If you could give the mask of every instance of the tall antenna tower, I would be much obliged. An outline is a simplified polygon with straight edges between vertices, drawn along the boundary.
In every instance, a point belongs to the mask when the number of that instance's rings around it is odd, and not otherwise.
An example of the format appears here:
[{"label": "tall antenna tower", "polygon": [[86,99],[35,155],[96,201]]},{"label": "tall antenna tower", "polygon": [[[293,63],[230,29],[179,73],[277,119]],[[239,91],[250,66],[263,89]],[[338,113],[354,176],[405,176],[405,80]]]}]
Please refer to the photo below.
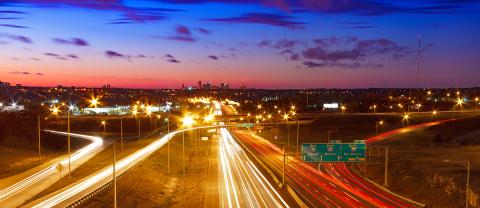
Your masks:
[{"label": "tall antenna tower", "polygon": [[417,54],[417,68],[416,83],[416,87],[418,91],[419,88],[420,72],[420,64],[421,48],[421,38],[423,38],[419,35],[420,36],[417,36],[418,43]]}]

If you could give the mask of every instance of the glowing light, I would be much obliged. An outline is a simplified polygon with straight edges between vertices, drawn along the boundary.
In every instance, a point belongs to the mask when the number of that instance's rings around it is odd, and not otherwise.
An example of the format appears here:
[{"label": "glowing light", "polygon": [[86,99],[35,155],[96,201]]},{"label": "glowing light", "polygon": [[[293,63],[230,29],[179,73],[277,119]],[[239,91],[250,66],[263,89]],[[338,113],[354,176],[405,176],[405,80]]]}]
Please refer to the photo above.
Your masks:
[{"label": "glowing light", "polygon": [[464,102],[462,99],[458,98],[456,101],[457,105],[461,105],[465,103]]},{"label": "glowing light", "polygon": [[182,119],[182,125],[188,127],[193,125],[194,123],[194,118],[190,115],[188,115],[183,118]]},{"label": "glowing light", "polygon": [[214,120],[214,115],[210,114],[206,116],[205,115],[204,120],[206,122],[210,122]]},{"label": "glowing light", "polygon": [[57,115],[60,111],[58,107],[53,107],[49,110],[51,110],[52,114]]},{"label": "glowing light", "polygon": [[288,114],[284,114],[283,117],[284,120],[288,120],[289,118]]},{"label": "glowing light", "polygon": [[132,111],[132,115],[136,116],[138,113],[137,109],[135,107]]},{"label": "glowing light", "polygon": [[90,102],[90,106],[96,107],[98,107],[96,106],[100,104],[99,100],[100,99],[96,97],[92,97],[89,101]]}]

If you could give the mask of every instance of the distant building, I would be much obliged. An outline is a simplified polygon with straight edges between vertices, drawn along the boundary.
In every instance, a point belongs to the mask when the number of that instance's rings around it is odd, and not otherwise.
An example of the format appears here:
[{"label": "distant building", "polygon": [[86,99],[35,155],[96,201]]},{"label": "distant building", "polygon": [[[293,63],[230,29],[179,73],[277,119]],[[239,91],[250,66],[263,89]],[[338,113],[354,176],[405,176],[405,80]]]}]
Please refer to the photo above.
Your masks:
[{"label": "distant building", "polygon": [[202,89],[202,81],[198,81],[198,89]]},{"label": "distant building", "polygon": [[206,84],[203,85],[203,89],[211,89],[211,85],[209,81],[207,81]]},{"label": "distant building", "polygon": [[0,80],[0,87],[10,87],[10,83],[8,82],[1,82]]},{"label": "distant building", "polygon": [[241,85],[240,89],[246,89],[245,82],[246,81],[242,80],[242,87]]},{"label": "distant building", "polygon": [[229,89],[229,84],[227,83],[221,83],[220,85],[220,89]]}]

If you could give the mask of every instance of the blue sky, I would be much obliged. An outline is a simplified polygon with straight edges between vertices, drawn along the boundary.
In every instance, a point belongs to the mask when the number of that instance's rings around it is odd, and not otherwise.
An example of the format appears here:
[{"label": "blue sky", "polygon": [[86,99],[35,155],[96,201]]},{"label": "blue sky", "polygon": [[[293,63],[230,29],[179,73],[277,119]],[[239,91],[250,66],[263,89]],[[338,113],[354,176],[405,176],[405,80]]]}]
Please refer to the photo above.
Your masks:
[{"label": "blue sky", "polygon": [[421,87],[466,87],[479,86],[480,71],[478,67],[480,55],[479,1],[427,0],[388,1],[378,0],[301,0],[297,1],[283,0],[194,0],[108,1],[90,0],[86,1],[66,0],[0,0],[0,80],[36,86],[53,86],[60,84],[67,86],[99,86],[107,83],[117,87],[161,88],[168,87],[176,88],[183,84],[195,84],[197,80],[208,80],[215,83],[226,82],[238,87],[244,79],[248,87],[275,88],[306,88],[333,87],[346,88],[369,87],[415,87],[417,36],[422,35]]}]

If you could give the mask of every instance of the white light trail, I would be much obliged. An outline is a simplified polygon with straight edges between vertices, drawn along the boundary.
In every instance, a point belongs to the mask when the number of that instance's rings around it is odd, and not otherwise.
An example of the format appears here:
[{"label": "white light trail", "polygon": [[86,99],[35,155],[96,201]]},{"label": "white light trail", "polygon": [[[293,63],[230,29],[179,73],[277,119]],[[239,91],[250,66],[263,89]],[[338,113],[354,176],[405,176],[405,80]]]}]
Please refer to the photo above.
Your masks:
[{"label": "white light trail", "polygon": [[[245,152],[235,140],[229,131],[225,128],[220,129],[221,136],[219,139],[219,157],[221,164],[219,171],[220,178],[223,178],[222,185],[222,196],[224,191],[226,193],[226,197],[222,197],[222,200],[227,200],[226,203],[222,201],[222,205],[228,204],[228,207],[289,207],[285,201],[250,159]],[[219,103],[215,103],[215,115],[221,115],[221,107]]]},{"label": "white light trail", "polygon": [[[0,191],[0,203],[5,200],[15,195],[36,183],[39,182],[56,173],[59,164],[57,163],[49,166],[35,173],[12,185]],[[70,162],[73,163],[78,160],[100,147],[103,143],[103,139],[99,137],[84,135],[80,134],[70,133],[71,137],[75,137],[90,140],[92,141],[92,143],[81,149],[73,153],[70,158]],[[68,157],[60,161],[60,165],[64,167],[68,165],[69,160]],[[46,132],[63,135],[67,135],[69,133],[50,130]]]}]

